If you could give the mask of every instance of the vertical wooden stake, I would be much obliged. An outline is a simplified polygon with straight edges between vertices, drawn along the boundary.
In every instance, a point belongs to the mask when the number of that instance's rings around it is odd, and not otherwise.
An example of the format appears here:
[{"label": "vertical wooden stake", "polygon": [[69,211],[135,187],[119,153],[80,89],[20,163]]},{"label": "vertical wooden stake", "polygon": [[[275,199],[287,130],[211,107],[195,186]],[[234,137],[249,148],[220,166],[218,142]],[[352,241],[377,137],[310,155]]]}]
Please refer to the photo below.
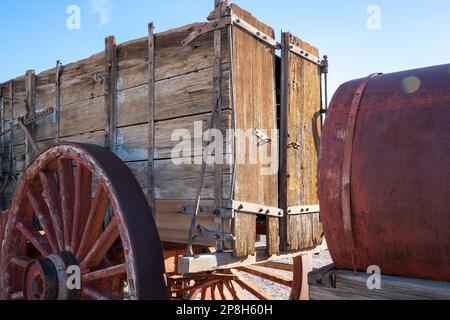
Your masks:
[{"label": "vertical wooden stake", "polygon": [[114,36],[110,36],[105,39],[105,48],[106,70],[105,93],[105,104],[107,116],[106,135],[106,147],[114,151],[117,146],[117,78],[118,60],[116,40]]},{"label": "vertical wooden stake", "polygon": [[[36,92],[35,88],[36,84],[36,76],[34,70],[30,70],[26,72],[26,116],[29,117],[33,116],[36,112]],[[29,139],[25,139],[26,159],[26,167],[30,164],[34,156],[34,152]],[[28,130],[30,131],[31,136],[34,141],[35,138],[35,124],[28,126]]]},{"label": "vertical wooden stake", "polygon": [[156,214],[155,209],[155,194],[154,171],[154,162],[155,128],[155,43],[154,24],[150,23],[148,26],[148,65],[149,83],[148,87],[149,107],[148,149],[148,198],[152,212],[153,216]]},{"label": "vertical wooden stake", "polygon": [[[213,83],[215,112],[214,123],[214,127],[217,134],[222,132],[222,30],[220,29],[214,31],[214,79]],[[215,204],[217,208],[223,208],[223,162],[223,152],[220,157],[220,162],[217,161],[219,158],[217,154],[215,154],[215,181],[214,185],[215,197]],[[215,0],[215,10],[214,19],[220,19],[222,15],[222,7],[223,1],[219,0]],[[215,218],[216,231],[220,233],[224,233],[223,220],[220,216]],[[224,247],[223,241],[216,241],[216,249],[219,251],[223,251]],[[224,146],[216,146],[215,152],[217,153]]]},{"label": "vertical wooden stake", "polygon": [[[10,175],[14,177],[15,177],[16,172],[15,171],[14,150],[14,130],[12,130],[9,135],[10,135],[9,144],[9,166],[8,170]],[[11,127],[14,119],[14,83],[12,79],[9,83],[9,109],[11,117],[10,123]],[[15,180],[13,180],[13,189],[15,189]]]},{"label": "vertical wooden stake", "polygon": [[[3,172],[4,164],[5,139],[4,135],[0,137],[0,175],[2,182],[1,180],[2,185],[0,185],[1,189],[5,186],[2,184],[6,184],[8,180],[8,176],[4,176],[4,170]],[[5,112],[3,94],[3,86],[4,85],[0,84],[0,126],[1,126],[0,130],[3,131],[5,130]],[[0,211],[2,211],[6,210],[4,203],[3,194],[4,193],[0,194]],[[0,217],[0,232],[2,232],[1,224],[2,220],[2,217]],[[2,236],[3,235],[0,235],[0,240]],[[0,251],[0,255],[1,257],[1,253]]]},{"label": "vertical wooden stake", "polygon": [[[288,74],[289,62],[289,34],[284,32],[282,34],[281,75],[281,80],[280,125],[280,182],[279,187],[280,207],[286,213],[288,209],[287,196],[287,186],[288,182],[287,173],[287,161],[288,129],[287,118],[288,109],[287,111],[289,95],[288,85],[289,79],[288,80],[289,72]],[[280,238],[282,250],[286,250],[289,251],[288,234],[288,227],[289,215],[285,214],[280,223]]]},{"label": "vertical wooden stake", "polygon": [[58,60],[56,65],[55,78],[55,98],[54,123],[54,127],[55,143],[59,143],[60,141],[60,99],[61,95],[60,90],[60,78],[62,67],[62,63]]}]

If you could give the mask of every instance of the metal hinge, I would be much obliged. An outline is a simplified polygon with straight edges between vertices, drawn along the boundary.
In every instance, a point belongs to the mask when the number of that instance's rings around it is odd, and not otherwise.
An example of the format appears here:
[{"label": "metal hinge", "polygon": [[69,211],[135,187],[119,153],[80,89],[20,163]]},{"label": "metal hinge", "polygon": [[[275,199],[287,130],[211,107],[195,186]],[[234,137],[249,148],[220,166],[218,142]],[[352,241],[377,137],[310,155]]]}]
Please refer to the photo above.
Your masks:
[{"label": "metal hinge", "polygon": [[288,208],[288,215],[300,215],[307,214],[320,213],[320,205],[309,205],[305,206],[297,206]]},{"label": "metal hinge", "polygon": [[[218,208],[215,206],[200,206],[199,209],[199,215],[206,215],[218,217],[226,219],[230,219],[233,218],[233,213],[231,209],[228,209]],[[181,208],[181,213],[183,214],[190,215],[194,214],[196,208],[192,205],[183,205]]]},{"label": "metal hinge", "polygon": [[322,67],[322,62],[320,58],[312,54],[306,50],[292,43],[290,43],[289,46],[289,50],[295,54],[321,67]]},{"label": "metal hinge", "polygon": [[247,213],[252,214],[269,216],[276,217],[280,218],[284,216],[284,211],[280,208],[264,206],[256,204],[249,203],[237,201],[228,201],[227,206],[234,210],[234,211]]},{"label": "metal hinge", "polygon": [[236,237],[234,235],[226,233],[221,233],[214,231],[212,231],[204,227],[205,226],[197,225],[197,230],[202,237],[206,238],[211,240],[228,242],[231,241],[236,241]]}]

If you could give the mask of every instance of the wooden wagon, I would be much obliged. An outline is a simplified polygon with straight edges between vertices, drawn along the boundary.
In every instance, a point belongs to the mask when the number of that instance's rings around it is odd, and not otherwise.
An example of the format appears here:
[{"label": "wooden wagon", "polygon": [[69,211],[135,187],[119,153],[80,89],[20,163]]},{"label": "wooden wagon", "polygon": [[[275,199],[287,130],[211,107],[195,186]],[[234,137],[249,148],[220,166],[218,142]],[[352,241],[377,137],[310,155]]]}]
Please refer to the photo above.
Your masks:
[{"label": "wooden wagon", "polygon": [[[1,85],[1,159],[2,163],[1,268],[1,299],[162,299],[166,298],[219,299],[272,298],[249,281],[246,273],[292,288],[291,299],[299,299],[305,286],[306,258],[325,249],[316,190],[316,164],[322,102],[322,75],[327,69],[326,61],[321,61],[317,49],[288,33],[282,33],[282,44],[275,41],[275,31],[244,10],[225,1],[215,1],[215,8],[205,23],[198,23],[156,34],[150,23],[147,37],[120,44],[112,37],[106,38],[105,51],[79,62],[63,65],[59,61],[55,68],[37,75],[34,70]],[[81,271],[81,287],[66,287],[68,268],[76,266]],[[279,276],[269,268],[293,272],[293,278]],[[294,257],[294,266],[272,261]],[[190,146],[192,152],[179,151],[179,145]]]}]

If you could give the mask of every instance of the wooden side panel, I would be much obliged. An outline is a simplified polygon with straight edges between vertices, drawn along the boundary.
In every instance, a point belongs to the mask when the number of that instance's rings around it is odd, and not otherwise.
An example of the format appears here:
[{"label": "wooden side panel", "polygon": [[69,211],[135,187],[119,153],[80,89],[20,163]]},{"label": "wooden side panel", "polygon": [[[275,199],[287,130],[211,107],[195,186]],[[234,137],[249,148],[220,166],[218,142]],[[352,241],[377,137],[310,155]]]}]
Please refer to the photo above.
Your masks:
[{"label": "wooden side panel", "polygon": [[[277,128],[276,118],[275,81],[275,54],[273,48],[255,38],[247,32],[237,27],[233,27],[233,76],[236,119],[236,129],[245,131],[258,129],[263,130],[269,135]],[[262,171],[266,167],[260,157],[254,164],[247,160],[245,164],[238,163],[236,171],[235,200],[269,206],[278,207],[278,171],[274,170],[273,174],[264,175]],[[234,249],[234,254],[239,257],[255,254],[256,222],[257,216],[243,213],[237,213],[234,223],[234,233],[237,238]],[[268,222],[269,237],[268,242],[268,251],[272,254],[279,253],[278,218],[270,218]],[[233,4],[233,13],[265,33],[274,36],[274,30],[260,22],[250,14]],[[255,135],[251,135],[246,144],[238,137],[237,154],[244,155],[248,160],[251,147],[257,146],[259,141]],[[260,151],[264,151],[277,161],[278,154],[270,154],[271,144],[256,148]]]},{"label": "wooden side panel", "polygon": [[[286,49],[288,43],[292,43],[308,51],[312,54],[319,56],[319,51],[309,44],[286,32],[283,36],[284,49],[282,58],[283,62],[283,94],[284,99],[282,105],[282,133],[285,139],[281,149],[283,154],[281,195],[284,209],[301,205],[315,205],[319,203],[317,192],[317,163],[318,159],[314,137],[314,130],[320,127],[320,116],[314,124],[315,115],[320,109],[320,67],[313,63],[300,57]],[[311,249],[323,243],[323,231],[319,214],[304,214],[306,215],[284,216],[282,233],[283,247],[290,251]]]}]

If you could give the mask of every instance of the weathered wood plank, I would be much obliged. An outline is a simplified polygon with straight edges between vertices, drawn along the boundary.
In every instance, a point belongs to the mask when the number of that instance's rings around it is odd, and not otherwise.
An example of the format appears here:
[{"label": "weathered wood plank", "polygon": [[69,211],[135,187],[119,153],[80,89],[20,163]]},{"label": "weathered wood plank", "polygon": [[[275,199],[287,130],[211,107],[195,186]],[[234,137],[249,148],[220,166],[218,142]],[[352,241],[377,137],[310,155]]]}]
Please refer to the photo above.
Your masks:
[{"label": "weathered wood plank", "polygon": [[[187,163],[181,165],[173,163],[172,160],[156,160],[154,164],[155,170],[155,199],[176,199],[195,200],[196,188],[198,184],[198,179],[201,169],[201,165],[192,164],[199,159],[184,159]],[[146,160],[138,162],[131,162],[127,163],[131,170],[135,175],[143,189],[148,190],[148,181],[147,179],[148,169]],[[213,166],[207,166],[205,190],[202,195],[202,199],[213,199],[214,192],[212,183],[214,175],[214,170]],[[223,195],[225,200],[229,198],[230,179],[231,169],[227,164],[224,168],[222,178],[227,188]],[[192,162],[187,164],[191,160]]]},{"label": "weathered wood plank", "polygon": [[106,77],[104,82],[106,119],[106,146],[114,151],[117,144],[117,127],[118,123],[117,118],[117,71],[118,65],[116,40],[114,36],[110,36],[105,39],[105,62],[106,66],[105,71]]},{"label": "weathered wood plank", "polygon": [[154,26],[152,22],[148,26],[148,111],[149,115],[148,120],[148,146],[147,181],[148,199],[153,216],[155,216],[155,183],[154,160],[155,138],[155,43]]},{"label": "weathered wood plank", "polygon": [[[314,116],[320,109],[320,70],[318,66],[304,59],[289,51],[288,46],[291,42],[319,57],[319,51],[311,45],[288,33],[283,33],[283,50],[282,59],[283,68],[282,109],[281,121],[282,149],[281,194],[285,195],[282,200],[283,209],[301,205],[315,205],[319,203],[317,192],[317,164],[318,158],[314,138]],[[293,251],[311,248],[321,244],[323,240],[323,232],[318,214],[287,216],[283,218],[282,236],[282,244],[285,249]],[[320,128],[318,122],[316,127]]]},{"label": "weathered wood plank", "polygon": [[[182,244],[186,243],[189,236],[189,227],[191,220],[191,216],[181,214],[181,207],[190,203],[189,201],[183,200],[156,200],[156,220],[159,233],[162,241],[165,242],[182,243]],[[203,226],[211,230],[214,228],[214,221],[213,217],[200,216],[198,219],[198,224]],[[215,241],[202,238],[197,238],[193,244],[203,246],[214,247]],[[214,200],[203,200],[200,206],[209,206],[214,205]],[[226,232],[230,232],[230,226],[228,221],[225,221],[224,227]],[[230,247],[232,244],[226,244],[226,247]]]},{"label": "weathered wood plank", "polygon": [[[276,114],[274,64],[274,53],[273,48],[267,46],[243,30],[235,27],[233,31],[233,76],[235,109],[237,122],[235,128],[243,130],[271,130],[277,128],[276,119]],[[264,166],[259,158],[256,164],[239,164],[236,169],[235,200],[276,207],[278,206],[278,183],[277,170],[271,175],[263,176],[262,171]],[[237,238],[234,250],[235,256],[243,256],[255,254],[256,216],[237,212],[234,224],[234,231]],[[266,34],[273,34],[274,30],[260,22],[249,13],[233,4],[232,8],[235,14]],[[279,250],[278,239],[278,218],[269,220],[268,230],[271,235],[269,243],[269,251],[276,254]],[[248,160],[250,147],[241,151],[244,146],[239,142],[237,154],[244,154]],[[255,147],[259,142],[257,136],[252,136],[249,143]],[[266,148],[270,149],[271,145],[269,144],[257,149]],[[277,155],[273,155],[276,159]]]},{"label": "weathered wood plank", "polygon": [[[212,69],[208,68],[197,72],[161,81],[155,83],[155,121],[159,121],[210,112],[213,99],[212,82]],[[148,84],[136,87],[118,92],[118,125],[121,127],[135,124],[142,123],[144,118],[148,118]],[[229,109],[229,85],[225,82],[223,86],[224,109]],[[225,79],[229,79],[229,72],[225,70],[223,75]]]},{"label": "weathered wood plank", "polygon": [[[155,82],[199,71],[213,66],[213,34],[209,33],[202,36],[188,46],[182,46],[181,42],[186,37],[201,24],[197,23],[160,33],[155,34]],[[146,78],[148,54],[147,49],[148,41],[147,37],[123,43],[118,46],[119,54],[119,63],[118,90],[122,90],[143,85],[148,83],[148,79]],[[226,42],[224,39],[223,48],[223,53],[228,51]],[[229,61],[224,53],[224,62],[225,64]]]},{"label": "weathered wood plank", "polygon": [[312,272],[309,276],[310,292],[311,300],[450,300],[450,283],[388,276],[381,275],[381,289],[377,290],[370,290],[367,285],[370,275],[363,273],[356,273],[349,271],[326,268]]}]

